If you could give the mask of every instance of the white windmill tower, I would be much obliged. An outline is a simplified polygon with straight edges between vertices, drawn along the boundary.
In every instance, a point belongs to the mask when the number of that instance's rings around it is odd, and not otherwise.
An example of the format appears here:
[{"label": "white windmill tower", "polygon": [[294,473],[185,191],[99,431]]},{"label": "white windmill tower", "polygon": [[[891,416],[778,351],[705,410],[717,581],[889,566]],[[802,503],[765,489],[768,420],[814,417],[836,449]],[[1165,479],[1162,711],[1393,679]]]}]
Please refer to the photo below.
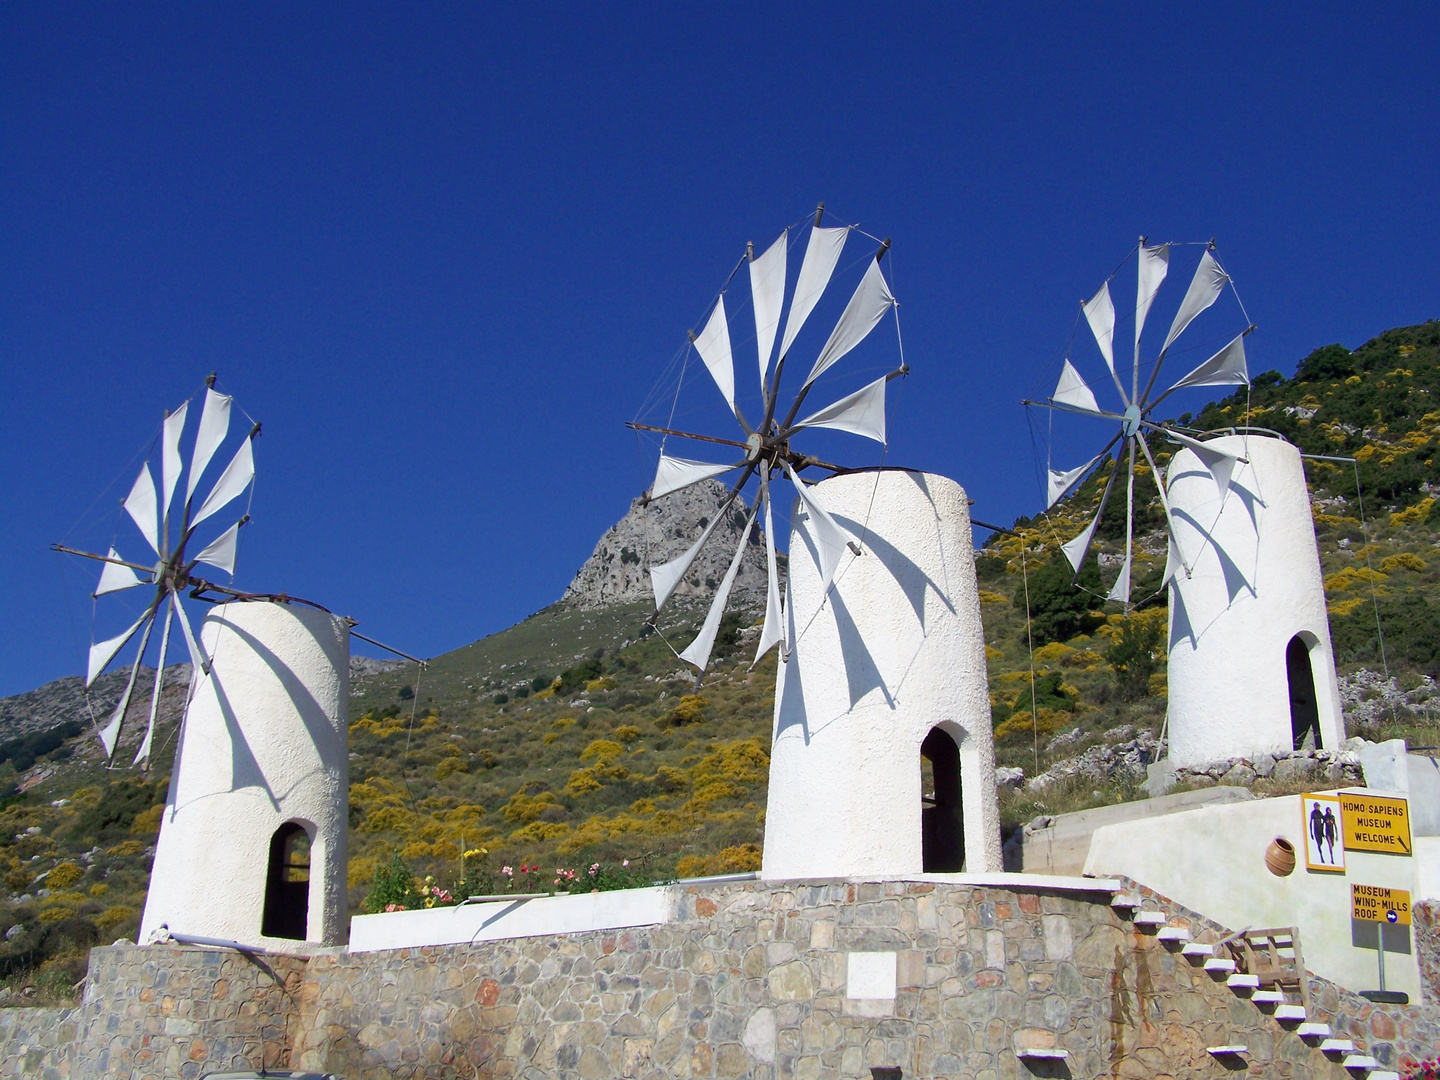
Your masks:
[{"label": "white windmill tower", "polygon": [[[958,485],[942,477],[900,469],[849,470],[794,449],[791,441],[802,432],[829,428],[885,443],[885,386],[908,371],[899,344],[897,305],[880,266],[890,242],[874,240],[856,263],[840,267],[847,241],[868,235],[853,227],[821,227],[823,204],[804,234],[804,255],[793,283],[788,274],[790,247],[803,234],[800,226],[787,229],[760,256],[748,247],[693,343],[745,438],[725,439],[659,426],[633,427],[735,448],[743,458],[717,464],[673,457],[662,448],[650,500],[704,480],[737,472],[725,508],[755,479],[759,490],[738,546],[695,641],[677,654],[703,672],[753,525],[763,515],[769,577],[765,618],[754,660],[780,644],[763,874],[769,878],[1001,868],[986,673],[966,497]],[[887,373],[802,419],[802,406],[819,377],[859,347],[888,314],[897,331]],[[736,389],[728,307],[744,305],[728,288],[747,263],[760,389],[752,423]],[[789,574],[782,599],[774,538],[773,485],[784,476],[796,493],[790,516]],[[658,613],[716,529],[712,521],[688,552],[651,571]],[[824,340],[801,333],[835,277],[858,280]],[[781,405],[783,373],[802,354],[815,357],[787,408]],[[808,486],[799,474],[813,467],[832,477]],[[927,761],[932,783],[921,789]]]},{"label": "white windmill tower", "polygon": [[[211,376],[185,458],[189,401],[165,416],[158,439],[158,471],[146,460],[123,506],[157,562],[125,560],[112,545],[106,555],[55,547],[103,563],[96,601],[144,588],[149,596],[139,616],[124,632],[91,645],[86,685],[90,685],[132,639],[139,638],[128,681],[110,720],[97,734],[112,761],[154,625],[165,608],[147,727],[133,764],[149,766],[172,623],[179,622],[192,662],[191,681],[141,928],[143,938],[154,939],[165,928],[177,937],[257,944],[296,939],[334,944],[343,940],[348,782],[349,621],[290,597],[249,593],[198,576],[201,562],[233,575],[241,517],[194,554],[204,528],[253,485],[253,442],[261,427],[252,423],[202,500],[196,498],[210,465],[229,437],[233,399],[216,391]],[[198,637],[193,631],[186,601],[207,605]]]},{"label": "white windmill tower", "polygon": [[[1133,356],[1128,373],[1116,365],[1113,347],[1116,319],[1108,281],[1081,307],[1122,404],[1119,409],[1104,409],[1067,353],[1055,391],[1046,399],[1024,404],[1116,422],[1120,427],[1096,457],[1073,469],[1048,468],[1048,511],[1114,451],[1116,460],[1091,523],[1061,548],[1078,577],[1117,479],[1124,471],[1127,493],[1124,553],[1112,585],[1103,598],[1130,607],[1135,549],[1135,485],[1138,452],[1152,477],[1167,524],[1167,560],[1160,588],[1170,587],[1167,729],[1172,763],[1186,765],[1291,748],[1310,731],[1328,746],[1343,738],[1318,554],[1299,451],[1278,436],[1247,429],[1217,438],[1154,419],[1156,409],[1175,392],[1184,388],[1249,385],[1244,339],[1254,329],[1210,243],[1206,245],[1148,375],[1142,371],[1142,332],[1168,271],[1172,244],[1147,245],[1143,237],[1135,249],[1137,276]],[[1154,393],[1163,364],[1196,318],[1213,307],[1228,286],[1234,300],[1230,329],[1215,339],[1225,344],[1161,393]],[[1158,470],[1146,435],[1179,444],[1165,476]]]}]

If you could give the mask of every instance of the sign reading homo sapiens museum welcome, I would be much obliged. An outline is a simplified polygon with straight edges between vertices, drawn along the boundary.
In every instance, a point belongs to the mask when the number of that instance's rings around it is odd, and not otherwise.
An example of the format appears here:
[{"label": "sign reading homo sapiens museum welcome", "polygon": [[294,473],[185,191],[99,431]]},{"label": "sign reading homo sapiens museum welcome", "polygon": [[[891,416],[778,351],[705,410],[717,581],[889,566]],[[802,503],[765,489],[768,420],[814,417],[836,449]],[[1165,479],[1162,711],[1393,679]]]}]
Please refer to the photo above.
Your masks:
[{"label": "sign reading homo sapiens museum welcome", "polygon": [[1407,801],[1402,798],[1343,792],[1339,796],[1341,805],[1345,848],[1351,851],[1364,851],[1404,855],[1412,855],[1412,846]]}]

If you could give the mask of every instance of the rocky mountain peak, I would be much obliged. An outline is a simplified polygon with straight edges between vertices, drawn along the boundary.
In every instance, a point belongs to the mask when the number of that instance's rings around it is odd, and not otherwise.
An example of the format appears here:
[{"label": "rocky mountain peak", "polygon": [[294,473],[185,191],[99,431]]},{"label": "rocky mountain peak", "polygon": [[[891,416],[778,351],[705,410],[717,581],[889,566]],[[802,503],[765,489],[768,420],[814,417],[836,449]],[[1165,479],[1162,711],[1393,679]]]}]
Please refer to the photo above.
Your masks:
[{"label": "rocky mountain peak", "polygon": [[[638,497],[623,518],[605,532],[564,593],[562,602],[577,608],[591,609],[654,599],[648,569],[676,558],[689,548],[720,512],[729,489],[713,478],[644,505]],[[723,577],[744,529],[749,506],[740,497],[724,513],[724,518],[674,594],[680,597],[709,598]],[[757,523],[751,530],[732,595],[732,604],[741,609],[763,605],[766,582],[764,535]]]}]

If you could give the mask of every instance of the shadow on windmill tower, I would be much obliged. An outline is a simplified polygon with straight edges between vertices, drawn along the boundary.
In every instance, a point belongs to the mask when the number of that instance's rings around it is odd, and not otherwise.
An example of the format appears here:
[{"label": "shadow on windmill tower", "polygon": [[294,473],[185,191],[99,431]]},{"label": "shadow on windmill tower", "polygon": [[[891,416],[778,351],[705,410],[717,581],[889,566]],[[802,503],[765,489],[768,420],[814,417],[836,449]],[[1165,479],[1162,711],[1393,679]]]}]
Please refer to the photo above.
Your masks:
[{"label": "shadow on windmill tower", "polygon": [[1321,568],[1300,450],[1275,434],[1252,431],[1207,439],[1203,445],[1237,457],[1233,475],[1222,485],[1190,447],[1179,449],[1169,467],[1168,486],[1176,524],[1174,541],[1191,562],[1189,574],[1176,571],[1171,580],[1171,643],[1168,661],[1168,717],[1171,763],[1182,766],[1261,753],[1287,752],[1307,744],[1332,750],[1343,743],[1342,717]]},{"label": "shadow on windmill tower", "polygon": [[141,930],[142,939],[207,937],[260,946],[299,941],[339,944],[344,942],[348,767],[349,621],[317,607],[260,600],[219,604],[207,615],[200,634],[213,670],[196,680],[166,803]]},{"label": "shadow on windmill tower", "polygon": [[933,474],[887,469],[846,473],[810,487],[809,496],[860,540],[862,554],[844,556],[828,591],[808,531],[812,517],[797,506],[793,514],[788,608],[793,644],[777,675],[777,696],[762,877],[769,879],[1001,870],[986,670],[967,501],[959,484]]}]

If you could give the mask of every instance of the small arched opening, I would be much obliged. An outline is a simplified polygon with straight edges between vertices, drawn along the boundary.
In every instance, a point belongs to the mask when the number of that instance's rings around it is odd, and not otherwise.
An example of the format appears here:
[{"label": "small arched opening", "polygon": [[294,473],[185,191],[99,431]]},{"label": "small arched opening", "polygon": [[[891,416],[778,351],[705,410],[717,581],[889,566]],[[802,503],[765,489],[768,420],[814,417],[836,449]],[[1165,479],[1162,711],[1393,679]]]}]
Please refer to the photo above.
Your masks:
[{"label": "small arched opening", "polygon": [[921,745],[922,803],[921,817],[922,833],[922,868],[924,872],[944,873],[959,872],[964,868],[965,857],[959,749],[953,737],[940,726],[929,731]]},{"label": "small arched opening", "polygon": [[310,879],[311,837],[305,828],[296,822],[286,822],[272,835],[261,932],[265,936],[303,940],[307,938]]},{"label": "small arched opening", "polygon": [[1322,745],[1317,698],[1310,658],[1310,645],[1302,635],[1297,635],[1288,642],[1286,653],[1286,666],[1289,694],[1293,749],[1300,749],[1313,739],[1312,748],[1321,749]]}]

